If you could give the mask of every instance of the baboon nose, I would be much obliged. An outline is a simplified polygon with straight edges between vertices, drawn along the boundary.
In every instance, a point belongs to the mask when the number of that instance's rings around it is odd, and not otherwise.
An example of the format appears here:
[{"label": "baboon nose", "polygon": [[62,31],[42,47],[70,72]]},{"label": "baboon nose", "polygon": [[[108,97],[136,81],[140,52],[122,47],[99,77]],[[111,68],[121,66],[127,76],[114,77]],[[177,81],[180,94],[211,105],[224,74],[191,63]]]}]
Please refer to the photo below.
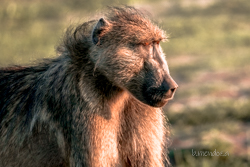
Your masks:
[{"label": "baboon nose", "polygon": [[167,94],[168,94],[170,99],[172,99],[178,86],[174,88],[172,88],[169,90],[168,90]]},{"label": "baboon nose", "polygon": [[170,77],[168,77],[163,83],[164,86],[165,84],[166,92],[164,96],[165,99],[168,100],[172,99],[174,95],[176,90],[178,87],[178,86],[174,80]]}]

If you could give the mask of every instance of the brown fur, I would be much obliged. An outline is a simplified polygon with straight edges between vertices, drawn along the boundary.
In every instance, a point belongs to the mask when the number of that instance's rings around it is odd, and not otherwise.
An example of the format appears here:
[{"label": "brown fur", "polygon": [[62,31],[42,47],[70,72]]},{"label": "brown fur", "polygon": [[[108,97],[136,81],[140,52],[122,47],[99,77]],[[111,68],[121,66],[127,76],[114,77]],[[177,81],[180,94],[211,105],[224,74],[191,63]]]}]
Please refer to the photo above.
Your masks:
[{"label": "brown fur", "polygon": [[81,167],[85,166],[98,167],[119,167],[123,166],[140,167],[161,167],[168,163],[165,149],[168,145],[169,130],[161,109],[173,96],[177,85],[170,76],[165,58],[161,48],[158,43],[166,38],[163,31],[155,25],[140,11],[132,7],[108,8],[109,12],[103,19],[86,22],[74,29],[69,29],[62,44],[57,49],[60,56],[53,60],[49,60],[34,67],[16,68],[9,68],[0,70],[0,92],[1,96],[0,105],[0,167],[23,166],[68,166]]}]

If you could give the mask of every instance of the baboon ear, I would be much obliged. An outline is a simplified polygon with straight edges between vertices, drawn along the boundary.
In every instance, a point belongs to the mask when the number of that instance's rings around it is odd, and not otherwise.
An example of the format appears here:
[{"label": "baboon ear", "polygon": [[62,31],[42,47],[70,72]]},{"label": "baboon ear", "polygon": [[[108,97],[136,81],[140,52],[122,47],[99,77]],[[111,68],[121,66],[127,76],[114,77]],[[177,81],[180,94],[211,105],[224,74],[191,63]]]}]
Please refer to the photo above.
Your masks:
[{"label": "baboon ear", "polygon": [[99,20],[95,26],[92,32],[92,40],[95,45],[99,42],[100,38],[103,33],[103,31],[107,29],[109,25],[109,23],[105,20],[103,18],[99,19]]}]

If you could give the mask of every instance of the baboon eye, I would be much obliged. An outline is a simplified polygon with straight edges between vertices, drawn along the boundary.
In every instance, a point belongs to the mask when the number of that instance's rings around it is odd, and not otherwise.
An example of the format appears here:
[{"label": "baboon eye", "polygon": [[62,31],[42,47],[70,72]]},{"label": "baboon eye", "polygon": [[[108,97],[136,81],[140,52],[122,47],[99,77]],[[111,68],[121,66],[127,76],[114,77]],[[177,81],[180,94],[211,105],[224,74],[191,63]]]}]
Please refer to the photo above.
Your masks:
[{"label": "baboon eye", "polygon": [[160,42],[161,41],[156,41],[156,44],[159,44]]},{"label": "baboon eye", "polygon": [[147,42],[146,42],[142,45],[147,46],[151,43]]}]

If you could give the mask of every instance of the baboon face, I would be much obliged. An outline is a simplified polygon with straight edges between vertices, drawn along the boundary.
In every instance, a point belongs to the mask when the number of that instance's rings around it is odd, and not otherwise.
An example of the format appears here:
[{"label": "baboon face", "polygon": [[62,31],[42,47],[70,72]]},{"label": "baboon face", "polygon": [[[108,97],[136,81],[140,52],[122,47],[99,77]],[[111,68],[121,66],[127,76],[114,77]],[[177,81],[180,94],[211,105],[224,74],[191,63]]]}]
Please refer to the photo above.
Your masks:
[{"label": "baboon face", "polygon": [[[167,101],[173,98],[175,91],[178,86],[169,74],[168,66],[159,43],[165,38],[163,31],[149,22],[142,22],[139,26],[127,23],[126,25],[123,24],[119,25],[100,19],[92,33],[92,42],[96,45],[98,52],[95,54],[96,58],[96,67],[112,82],[131,93],[138,100],[148,105],[155,107],[161,107],[165,105]],[[102,31],[106,31],[104,36]]]},{"label": "baboon face", "polygon": [[132,79],[128,83],[126,88],[139,100],[142,102],[154,107],[161,107],[167,103],[167,101],[173,98],[175,91],[178,86],[172,78],[169,73],[168,66],[161,48],[159,44],[160,41],[151,41],[137,46],[137,54],[143,57],[143,63],[138,73],[134,75]]}]

